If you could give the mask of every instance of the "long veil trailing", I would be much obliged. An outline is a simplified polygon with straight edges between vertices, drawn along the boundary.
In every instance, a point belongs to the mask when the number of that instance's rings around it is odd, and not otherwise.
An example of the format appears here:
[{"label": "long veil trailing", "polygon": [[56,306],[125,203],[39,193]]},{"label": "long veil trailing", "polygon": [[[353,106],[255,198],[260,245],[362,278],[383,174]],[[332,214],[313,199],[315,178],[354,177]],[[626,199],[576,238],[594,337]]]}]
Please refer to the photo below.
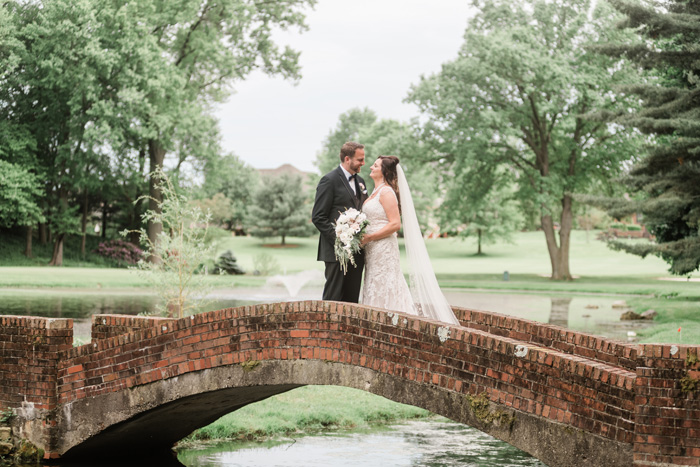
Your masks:
[{"label": "long veil trailing", "polygon": [[399,193],[401,198],[401,205],[404,239],[409,267],[411,295],[420,315],[435,320],[458,325],[460,324],[440,289],[431,264],[420,228],[407,180],[400,163],[397,167]]}]

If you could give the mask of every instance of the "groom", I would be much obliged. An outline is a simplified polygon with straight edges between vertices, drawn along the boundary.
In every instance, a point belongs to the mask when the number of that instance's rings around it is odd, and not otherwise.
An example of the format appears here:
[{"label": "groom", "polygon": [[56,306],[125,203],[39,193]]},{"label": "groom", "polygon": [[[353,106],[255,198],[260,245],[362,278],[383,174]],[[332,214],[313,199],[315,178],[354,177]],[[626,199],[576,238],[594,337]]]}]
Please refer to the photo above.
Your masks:
[{"label": "groom", "polygon": [[341,213],[350,208],[361,210],[362,205],[367,198],[367,192],[364,181],[358,174],[365,161],[364,145],[353,142],[346,142],[340,150],[340,166],[322,177],[317,186],[315,201],[312,213],[312,221],[321,234],[319,242],[317,261],[325,261],[325,274],[326,282],[324,287],[322,299],[326,300],[350,302],[358,303],[364,263],[364,254],[360,253],[355,258],[357,266],[349,265],[345,275],[342,270],[334,252],[335,235],[335,223]]}]

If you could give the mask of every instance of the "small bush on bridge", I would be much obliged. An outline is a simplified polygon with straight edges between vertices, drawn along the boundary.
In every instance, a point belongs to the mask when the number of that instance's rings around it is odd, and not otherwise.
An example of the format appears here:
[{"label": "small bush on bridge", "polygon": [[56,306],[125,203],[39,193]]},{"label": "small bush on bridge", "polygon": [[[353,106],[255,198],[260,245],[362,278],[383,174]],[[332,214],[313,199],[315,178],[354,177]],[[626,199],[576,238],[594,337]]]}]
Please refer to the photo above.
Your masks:
[{"label": "small bush on bridge", "polygon": [[[145,258],[138,262],[137,269],[159,294],[160,302],[156,309],[163,315],[181,317],[194,313],[204,308],[208,304],[194,298],[206,296],[211,287],[205,283],[203,275],[196,274],[202,262],[211,257],[214,245],[205,243],[210,218],[210,214],[204,214],[199,207],[191,203],[185,195],[177,192],[176,188],[162,171],[158,170],[152,174],[163,196],[163,200],[158,203],[159,209],[146,211],[142,217],[144,223],[162,224],[163,229],[154,240],[150,239],[145,229],[138,230],[141,243],[146,246]],[[121,235],[128,235],[131,231],[125,230]]]}]

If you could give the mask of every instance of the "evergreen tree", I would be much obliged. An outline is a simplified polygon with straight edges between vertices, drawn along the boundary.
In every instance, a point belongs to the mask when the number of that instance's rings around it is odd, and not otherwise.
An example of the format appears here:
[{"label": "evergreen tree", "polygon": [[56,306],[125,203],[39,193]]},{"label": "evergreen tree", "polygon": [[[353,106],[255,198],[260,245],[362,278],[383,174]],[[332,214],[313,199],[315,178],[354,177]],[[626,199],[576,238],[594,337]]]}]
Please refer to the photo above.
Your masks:
[{"label": "evergreen tree", "polygon": [[649,254],[659,256],[669,263],[671,274],[683,275],[691,273],[700,267],[700,90],[700,67],[698,43],[700,39],[700,1],[679,0],[667,2],[656,1],[647,5],[621,0],[609,0],[616,9],[628,16],[622,26],[637,29],[647,41],[642,44],[611,44],[599,49],[606,55],[628,57],[654,76],[624,90],[640,97],[644,104],[639,111],[619,117],[618,122],[636,128],[656,140],[646,155],[630,172],[624,180],[631,193],[631,199],[606,200],[595,199],[596,204],[605,207],[612,216],[620,218],[635,212],[642,214],[645,225],[656,238],[656,243],[632,244],[613,240],[609,243],[611,247],[644,257]]},{"label": "evergreen tree", "polygon": [[307,202],[307,198],[302,189],[303,184],[301,178],[287,175],[276,178],[269,178],[264,181],[252,197],[252,204],[249,208],[246,224],[251,235],[261,238],[267,238],[275,236],[281,236],[281,244],[285,245],[287,236],[308,236],[314,233],[315,229],[311,223],[311,208]]}]

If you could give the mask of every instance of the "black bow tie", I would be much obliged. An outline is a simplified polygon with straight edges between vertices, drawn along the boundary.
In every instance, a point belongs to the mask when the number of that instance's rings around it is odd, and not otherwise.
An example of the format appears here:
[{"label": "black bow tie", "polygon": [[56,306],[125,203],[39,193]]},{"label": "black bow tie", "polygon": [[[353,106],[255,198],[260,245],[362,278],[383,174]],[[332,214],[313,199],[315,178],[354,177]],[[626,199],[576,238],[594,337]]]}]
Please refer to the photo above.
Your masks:
[{"label": "black bow tie", "polygon": [[349,178],[348,180],[351,181],[353,181],[355,178],[357,174],[352,174]]}]

